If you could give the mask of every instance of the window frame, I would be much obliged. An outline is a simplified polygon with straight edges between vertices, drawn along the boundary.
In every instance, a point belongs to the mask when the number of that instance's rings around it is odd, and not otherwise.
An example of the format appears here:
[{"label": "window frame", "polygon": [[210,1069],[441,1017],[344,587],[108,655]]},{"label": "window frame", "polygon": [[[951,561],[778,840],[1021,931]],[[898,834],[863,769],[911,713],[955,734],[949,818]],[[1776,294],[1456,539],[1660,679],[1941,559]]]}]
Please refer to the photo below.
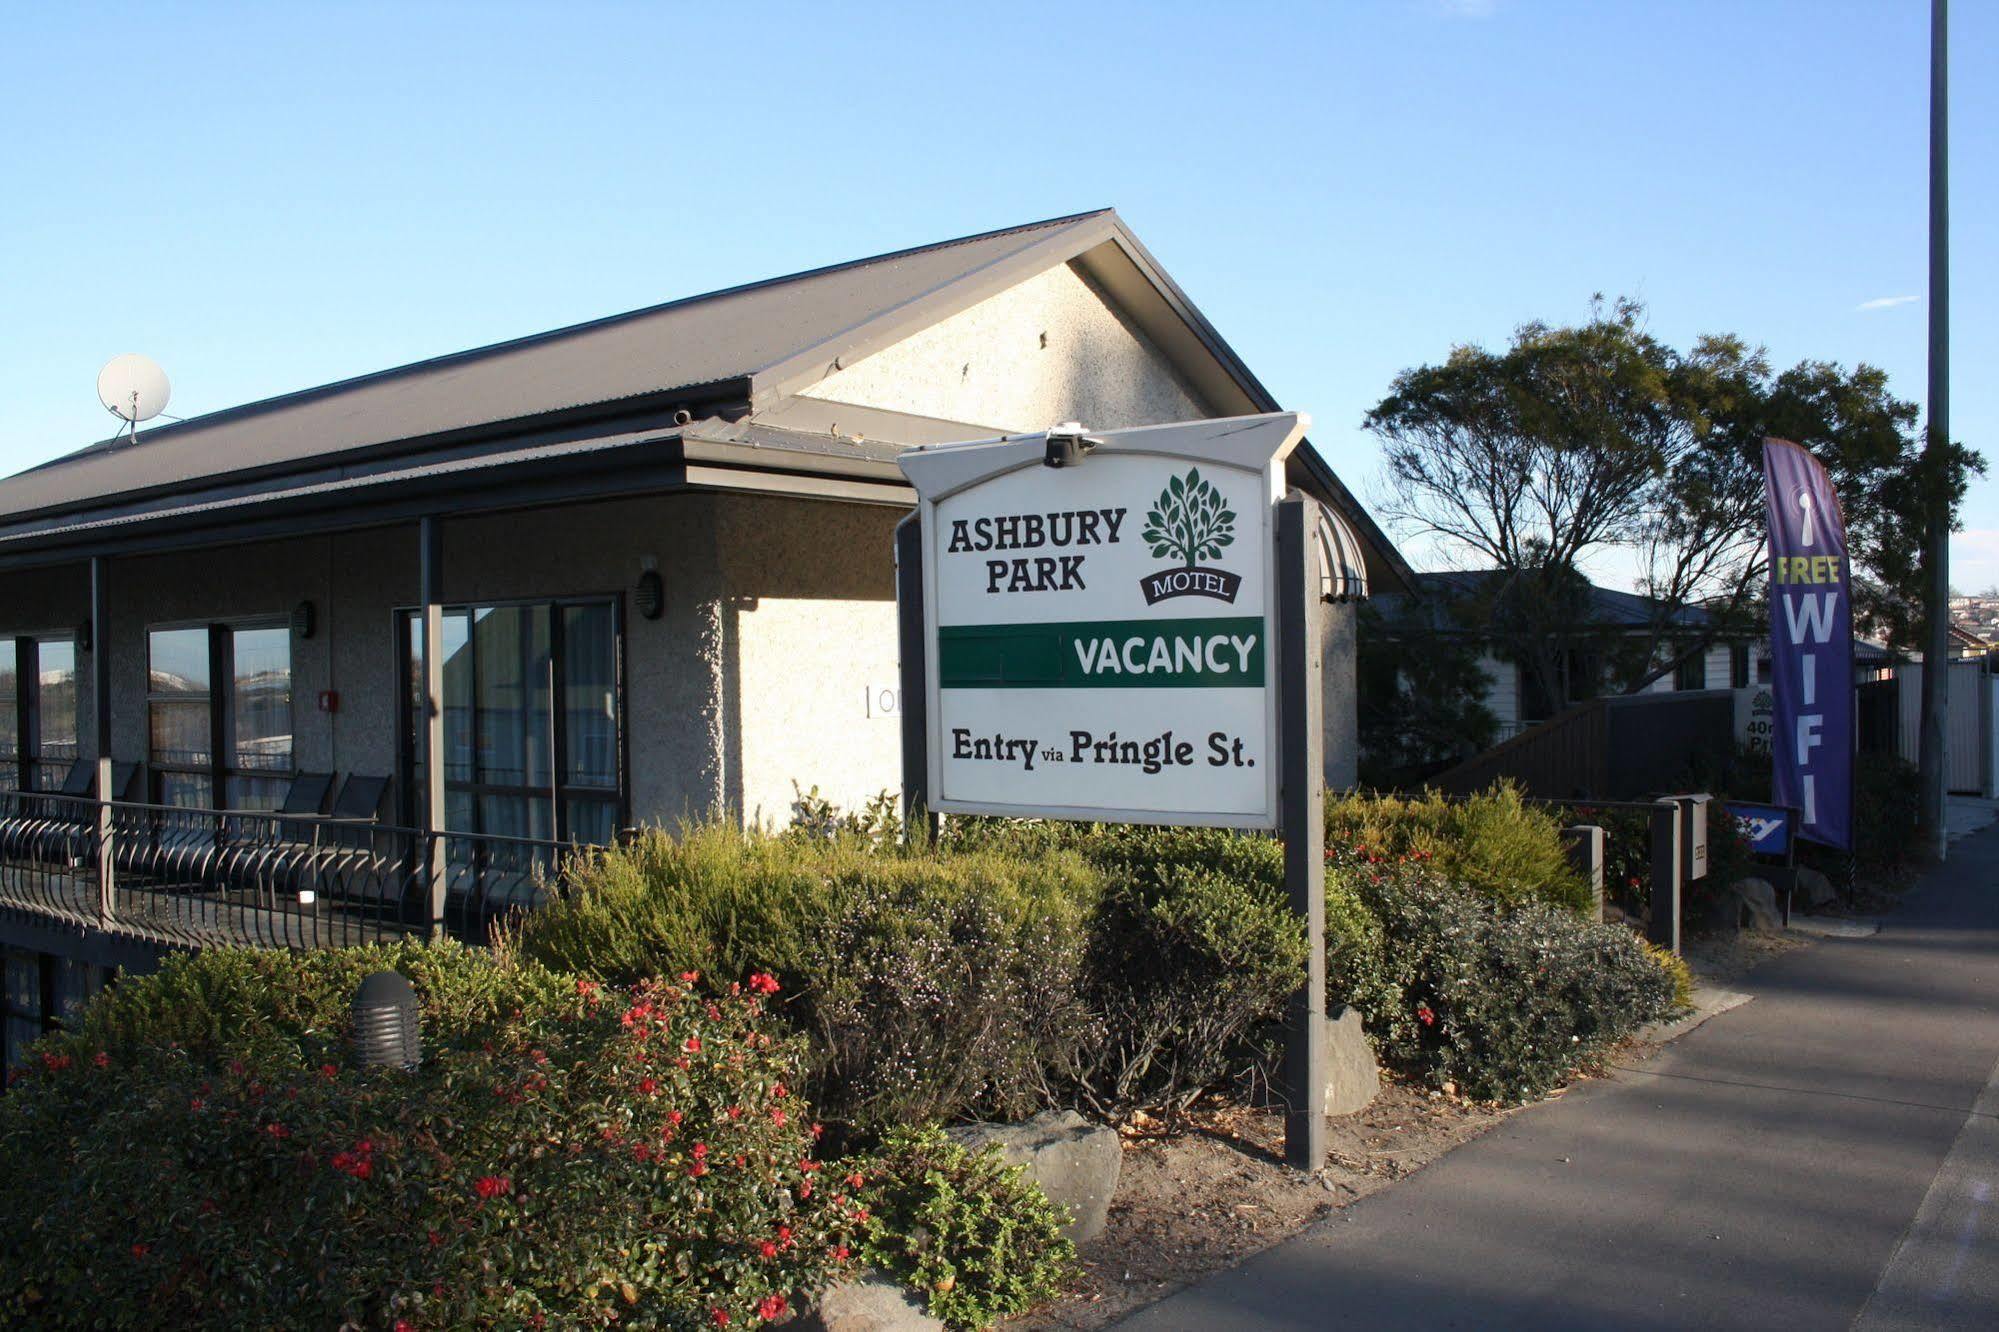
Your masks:
[{"label": "window frame", "polygon": [[[1705,650],[1685,658],[1676,666],[1674,674],[1674,691],[1706,690],[1707,686],[1707,654]],[[1691,677],[1697,683],[1687,683]]]},{"label": "window frame", "polygon": [[[622,590],[445,602],[441,609],[445,616],[488,610],[542,608],[548,612],[548,652],[551,663],[561,663],[564,648],[563,609],[571,607],[609,607],[612,616],[615,788],[573,785],[562,780],[567,753],[567,708],[560,704],[567,682],[556,678],[550,693],[549,780],[545,786],[506,785],[446,777],[447,807],[451,793],[469,794],[473,827],[448,831],[484,836],[482,796],[536,796],[552,801],[550,826],[554,842],[570,842],[569,803],[575,798],[611,801],[616,829],[630,823],[630,778],[628,709],[628,641],[624,597]],[[391,610],[391,640],[396,662],[397,816],[409,827],[423,826],[425,793],[417,777],[421,755],[409,675],[421,630],[422,605],[400,605]],[[475,726],[479,680],[475,653],[470,684]],[[477,771],[477,736],[473,740],[473,772]],[[468,645],[477,637],[468,633]]]},{"label": "window frame", "polygon": [[[66,642],[71,649],[75,681],[71,710],[71,731],[81,746],[81,651],[75,629],[21,630],[0,636],[0,641],[9,641],[14,661],[15,695],[12,703],[15,725],[15,749],[11,755],[0,755],[0,765],[10,769],[16,791],[52,790],[58,788],[78,754],[70,754],[66,759],[52,758],[44,753],[45,743],[42,731],[41,654],[44,643]],[[49,776],[42,769],[50,763],[61,763],[63,771],[46,783],[37,779]]]},{"label": "window frame", "polygon": [[[153,803],[164,803],[164,777],[175,775],[199,777],[208,783],[208,803],[201,808],[227,810],[230,783],[238,779],[288,781],[297,775],[297,709],[296,662],[289,615],[276,613],[227,618],[151,622],[145,625],[146,670],[145,711],[148,797]],[[289,763],[284,768],[241,768],[235,761],[234,635],[240,631],[284,629],[287,635],[287,661],[289,730],[293,740]],[[153,639],[155,634],[199,629],[206,632],[209,679],[205,696],[188,693],[159,694],[153,687]],[[155,703],[192,701],[201,696],[208,709],[208,764],[161,762],[153,748],[152,714]]]}]

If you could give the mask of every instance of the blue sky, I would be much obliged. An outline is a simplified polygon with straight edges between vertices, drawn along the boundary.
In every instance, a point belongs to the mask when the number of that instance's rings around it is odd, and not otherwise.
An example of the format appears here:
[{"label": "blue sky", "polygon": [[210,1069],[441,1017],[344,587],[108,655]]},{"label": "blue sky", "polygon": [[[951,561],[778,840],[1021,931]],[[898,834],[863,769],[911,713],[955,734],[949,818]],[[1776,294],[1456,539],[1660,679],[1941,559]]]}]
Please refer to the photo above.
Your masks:
[{"label": "blue sky", "polygon": [[[1376,448],[1357,423],[1400,368],[1443,356],[1455,341],[1500,342],[1519,321],[1583,318],[1596,291],[1644,299],[1655,331],[1682,346],[1701,331],[1738,331],[1786,364],[1806,357],[1883,365],[1904,398],[1924,392],[1927,10],[1921,0],[1543,3],[1538,0],[1401,0],[1309,5],[607,5],[574,0],[560,5],[15,6],[0,56],[0,471],[29,465],[109,433],[93,376],[111,354],[143,350],[173,376],[175,413],[202,411],[724,285],[1095,206],[1114,205],[1283,402],[1314,414],[1316,442],[1364,496],[1374,484]],[[1993,135],[1999,5],[1960,3],[1954,16],[1954,433],[1999,459],[1992,309],[1999,306]],[[1973,489],[1952,580],[1969,591],[1999,581],[1999,479]]]}]

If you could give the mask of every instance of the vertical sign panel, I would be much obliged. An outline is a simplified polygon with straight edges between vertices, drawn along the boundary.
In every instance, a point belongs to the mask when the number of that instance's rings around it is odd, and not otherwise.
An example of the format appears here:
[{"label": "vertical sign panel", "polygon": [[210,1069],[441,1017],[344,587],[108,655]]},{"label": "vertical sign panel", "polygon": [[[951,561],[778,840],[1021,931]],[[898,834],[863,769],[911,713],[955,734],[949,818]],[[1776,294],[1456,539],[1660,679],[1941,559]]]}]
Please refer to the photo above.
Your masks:
[{"label": "vertical sign panel", "polygon": [[928,651],[928,800],[935,811],[1272,828],[1278,820],[1272,521],[1285,457],[1303,434],[1303,418],[1286,414],[1105,432],[1084,456],[1053,467],[1044,437],[919,449],[901,460],[920,496]]},{"label": "vertical sign panel", "polygon": [[1784,440],[1768,439],[1763,453],[1770,538],[1770,592],[1774,709],[1771,739],[1774,802],[1800,808],[1799,835],[1839,849],[1851,849],[1851,788],[1854,740],[1850,570],[1843,514],[1827,472],[1804,448]]}]

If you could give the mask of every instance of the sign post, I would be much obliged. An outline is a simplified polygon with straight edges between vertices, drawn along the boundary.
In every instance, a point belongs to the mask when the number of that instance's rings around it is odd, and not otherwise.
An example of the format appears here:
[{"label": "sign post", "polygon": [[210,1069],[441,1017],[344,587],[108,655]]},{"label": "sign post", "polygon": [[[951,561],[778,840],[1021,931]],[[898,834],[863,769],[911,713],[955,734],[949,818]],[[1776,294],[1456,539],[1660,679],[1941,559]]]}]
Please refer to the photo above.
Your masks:
[{"label": "sign post", "polygon": [[1304,416],[1276,414],[1086,434],[1077,426],[1043,434],[908,450],[899,462],[920,497],[917,512],[897,530],[906,807],[946,813],[1228,827],[1282,832],[1291,900],[1309,930],[1312,963],[1292,1007],[1286,1062],[1288,1160],[1311,1170],[1324,1160],[1323,764],[1313,502],[1285,496],[1284,461],[1305,434]]}]

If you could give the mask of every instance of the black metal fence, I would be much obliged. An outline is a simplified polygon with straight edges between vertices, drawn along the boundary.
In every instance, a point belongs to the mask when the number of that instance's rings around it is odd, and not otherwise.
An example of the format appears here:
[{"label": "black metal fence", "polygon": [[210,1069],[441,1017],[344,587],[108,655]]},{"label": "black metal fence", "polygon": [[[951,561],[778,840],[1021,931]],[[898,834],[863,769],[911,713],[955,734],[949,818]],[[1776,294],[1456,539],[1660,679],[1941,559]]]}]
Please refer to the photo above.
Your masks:
[{"label": "black metal fence", "polygon": [[359,820],[99,801],[50,793],[0,792],[0,904],[57,923],[109,931],[168,945],[238,944],[291,948],[342,946],[438,932],[484,943],[495,923],[511,912],[531,910],[555,892],[565,858],[577,849],[549,840],[419,830]]}]

